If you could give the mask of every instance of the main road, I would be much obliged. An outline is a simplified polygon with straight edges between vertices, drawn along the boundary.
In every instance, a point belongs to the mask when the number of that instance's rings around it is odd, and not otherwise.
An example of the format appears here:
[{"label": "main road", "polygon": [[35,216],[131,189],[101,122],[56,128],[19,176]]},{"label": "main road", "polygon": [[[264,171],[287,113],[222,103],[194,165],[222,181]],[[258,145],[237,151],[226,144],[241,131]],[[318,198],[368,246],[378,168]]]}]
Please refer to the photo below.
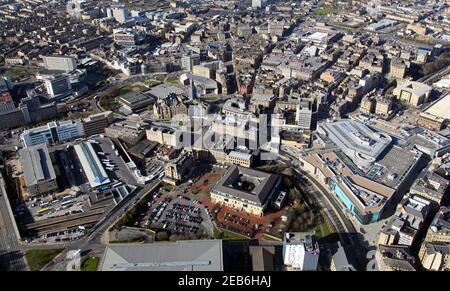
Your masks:
[{"label": "main road", "polygon": [[9,203],[5,187],[5,183],[1,174],[0,175],[0,270],[17,271],[24,271],[28,269],[24,259],[22,249],[17,236],[18,233],[11,207]]}]

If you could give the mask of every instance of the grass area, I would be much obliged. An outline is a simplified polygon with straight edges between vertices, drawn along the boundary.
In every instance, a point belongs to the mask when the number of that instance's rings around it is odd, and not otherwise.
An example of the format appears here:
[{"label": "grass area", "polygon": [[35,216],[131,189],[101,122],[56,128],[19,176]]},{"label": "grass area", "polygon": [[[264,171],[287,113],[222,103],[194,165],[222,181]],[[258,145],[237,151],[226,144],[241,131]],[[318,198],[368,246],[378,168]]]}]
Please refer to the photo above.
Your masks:
[{"label": "grass area", "polygon": [[212,102],[219,100],[219,97],[215,95],[211,96],[209,96],[205,97],[206,100]]},{"label": "grass area", "polygon": [[121,243],[142,243],[146,240],[145,239],[144,237],[138,237],[140,238],[135,238],[127,240],[112,240],[108,242],[113,244],[116,243],[116,244]]},{"label": "grass area", "polygon": [[165,190],[165,191],[170,192],[176,187],[170,184],[166,183],[161,187]]},{"label": "grass area", "polygon": [[322,6],[324,7],[319,7],[314,13],[314,15],[319,16],[324,16],[329,14],[337,12],[336,11],[336,9],[332,7],[326,6]]},{"label": "grass area", "polygon": [[322,237],[326,237],[331,234],[328,224],[325,222],[323,222],[323,223],[317,226],[314,230],[316,236],[320,238]]},{"label": "grass area", "polygon": [[85,259],[84,259],[82,263],[81,264],[81,271],[96,271],[99,262],[99,258],[97,257],[90,257]]},{"label": "grass area", "polygon": [[60,249],[36,249],[34,250],[30,250],[26,252],[25,257],[28,263],[29,267],[31,271],[37,271],[41,270],[44,266],[57,256],[62,250]]},{"label": "grass area", "polygon": [[131,84],[133,85],[128,85],[121,87],[119,91],[119,95],[128,94],[126,93],[134,92],[138,92],[142,91],[146,88],[141,85],[137,84]]},{"label": "grass area", "polygon": [[147,80],[143,82],[145,83],[144,84],[150,87],[153,87],[157,85],[161,84],[161,82],[154,80]]},{"label": "grass area", "polygon": [[11,67],[13,68],[9,68],[2,74],[8,76],[9,76],[14,80],[18,80],[28,75],[28,71],[26,68],[18,67]]},{"label": "grass area", "polygon": [[169,78],[165,81],[168,83],[174,84],[178,84],[178,79],[176,78]]},{"label": "grass area", "polygon": [[224,229],[220,229],[214,228],[214,238],[222,239],[227,240],[241,240],[248,239],[248,238],[242,235],[229,231]]}]

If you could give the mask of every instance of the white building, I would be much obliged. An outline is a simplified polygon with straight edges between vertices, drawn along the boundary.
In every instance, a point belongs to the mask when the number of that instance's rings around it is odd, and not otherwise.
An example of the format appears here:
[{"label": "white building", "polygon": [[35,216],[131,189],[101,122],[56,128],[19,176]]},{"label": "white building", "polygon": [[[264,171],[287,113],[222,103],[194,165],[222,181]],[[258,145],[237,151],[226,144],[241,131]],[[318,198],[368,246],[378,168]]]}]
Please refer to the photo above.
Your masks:
[{"label": "white building", "polygon": [[73,120],[59,122],[57,121],[50,122],[43,126],[30,129],[26,130],[22,133],[20,138],[24,146],[27,147],[36,145],[41,144],[52,144],[69,140],[82,137],[84,136],[83,126],[80,120],[74,121]]},{"label": "white building", "polygon": [[318,262],[320,253],[317,241],[314,234],[304,233],[285,233],[283,245],[283,258],[284,264],[288,271],[313,271],[317,270]]},{"label": "white building", "polygon": [[54,55],[56,56],[44,56],[43,59],[44,67],[49,70],[55,70],[59,71],[70,72],[76,69],[77,68],[77,64],[75,59],[71,57],[63,56],[58,56]]},{"label": "white building", "polygon": [[111,182],[104,168],[90,142],[86,142],[74,146],[75,151],[91,187],[94,188],[107,184]]},{"label": "white building", "polygon": [[112,8],[112,14],[116,21],[120,23],[124,23],[127,21],[129,14],[128,10],[125,5],[119,5],[117,6]]}]

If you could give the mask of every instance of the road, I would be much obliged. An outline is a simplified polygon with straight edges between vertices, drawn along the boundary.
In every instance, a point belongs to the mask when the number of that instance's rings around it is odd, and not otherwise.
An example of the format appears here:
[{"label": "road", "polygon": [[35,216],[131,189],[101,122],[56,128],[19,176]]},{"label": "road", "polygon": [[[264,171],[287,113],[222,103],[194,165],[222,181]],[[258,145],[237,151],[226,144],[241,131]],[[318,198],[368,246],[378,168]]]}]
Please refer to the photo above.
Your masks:
[{"label": "road", "polygon": [[294,170],[293,173],[297,179],[299,181],[304,185],[311,197],[321,205],[333,224],[339,236],[342,245],[351,247],[359,266],[354,266],[360,269],[364,269],[367,263],[366,257],[368,251],[361,242],[361,236],[356,229],[353,224],[343,211],[341,206],[324,186],[318,182],[310,174],[299,169],[300,167],[298,163],[296,163],[297,157],[293,157],[282,151],[280,151],[281,160],[287,165]]},{"label": "road", "polygon": [[16,235],[15,223],[4,186],[4,180],[0,173],[0,270],[15,271],[25,271],[27,268],[23,255],[22,249],[19,243],[18,238]]},{"label": "road", "polygon": [[46,266],[42,270],[57,271],[63,271],[67,270],[67,265],[69,261],[66,257],[67,252],[73,250],[81,249],[81,253],[84,255],[90,254],[94,255],[103,253],[105,246],[101,241],[102,235],[132,206],[144,197],[156,187],[162,181],[158,179],[153,181],[138,192],[130,195],[125,198],[100,221],[96,224],[88,235],[80,240],[67,244],[61,254]]}]

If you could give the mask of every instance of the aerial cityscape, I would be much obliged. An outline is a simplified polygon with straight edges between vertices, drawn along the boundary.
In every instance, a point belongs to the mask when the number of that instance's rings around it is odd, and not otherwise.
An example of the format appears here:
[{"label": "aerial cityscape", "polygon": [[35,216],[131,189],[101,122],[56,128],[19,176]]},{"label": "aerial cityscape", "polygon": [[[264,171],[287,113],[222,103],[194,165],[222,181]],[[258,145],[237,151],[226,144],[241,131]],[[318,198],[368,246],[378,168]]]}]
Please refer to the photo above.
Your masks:
[{"label": "aerial cityscape", "polygon": [[[442,0],[43,0],[0,0],[0,271],[213,271],[236,272],[259,271],[450,271],[450,1]],[[270,277],[251,277],[237,285],[271,285]]]}]

